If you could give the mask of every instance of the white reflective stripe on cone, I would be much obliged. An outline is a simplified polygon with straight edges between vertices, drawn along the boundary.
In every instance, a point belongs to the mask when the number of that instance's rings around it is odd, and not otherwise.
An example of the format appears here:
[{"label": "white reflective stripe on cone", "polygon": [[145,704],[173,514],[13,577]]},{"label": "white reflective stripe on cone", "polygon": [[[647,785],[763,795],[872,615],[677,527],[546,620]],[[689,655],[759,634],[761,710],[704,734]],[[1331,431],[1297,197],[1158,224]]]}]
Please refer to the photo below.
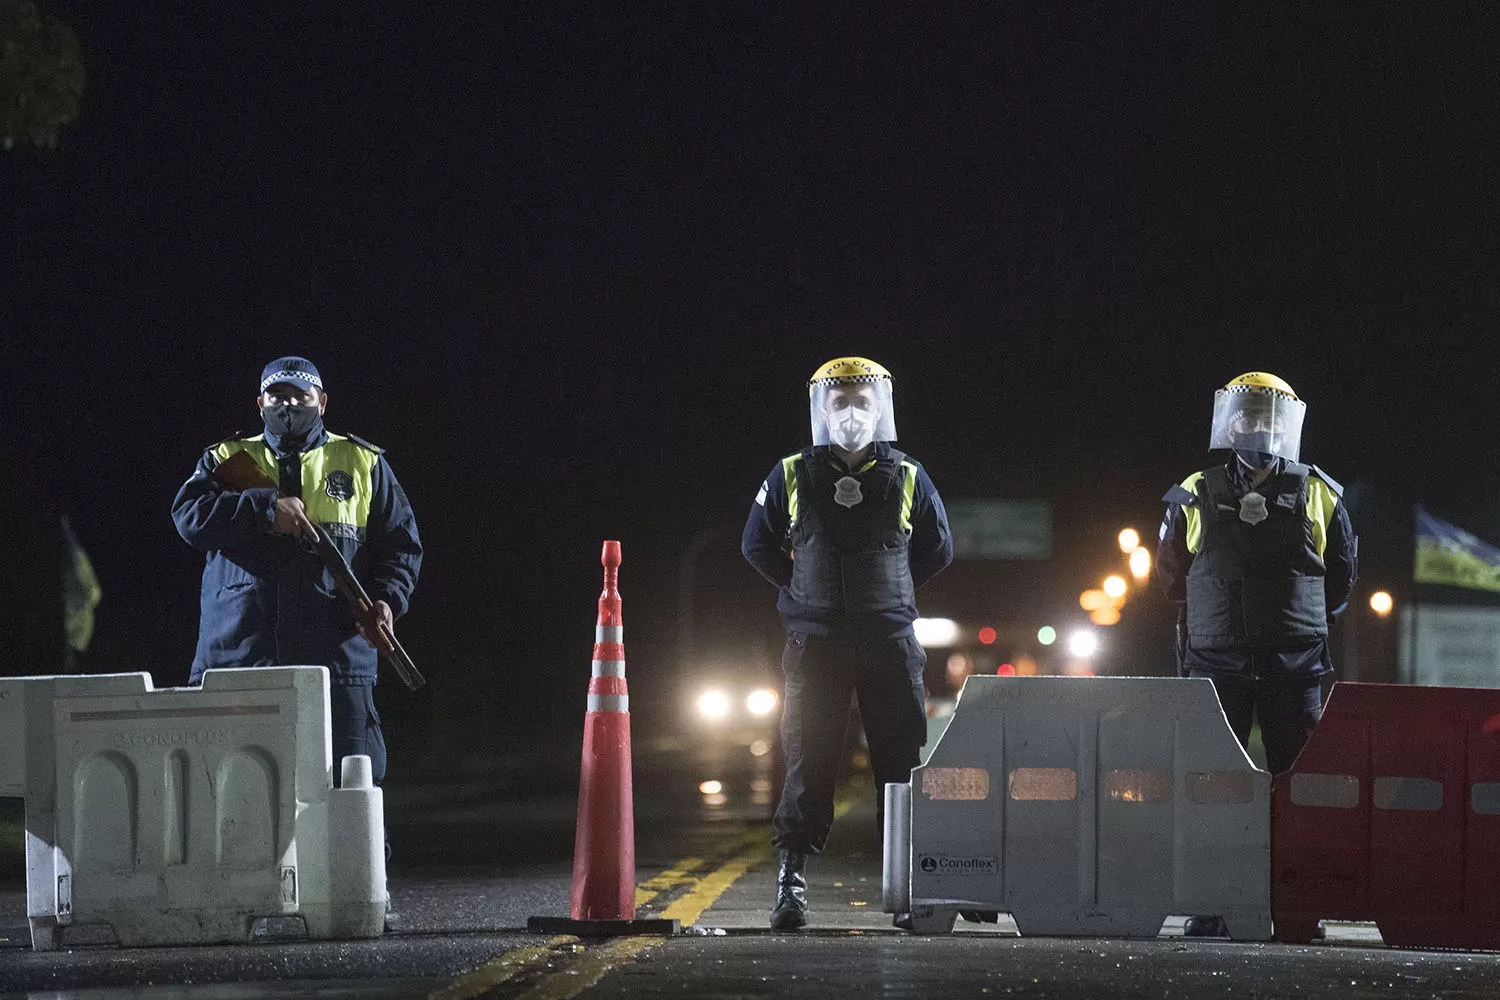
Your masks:
[{"label": "white reflective stripe on cone", "polygon": [[597,677],[625,677],[625,660],[592,660],[592,676]]},{"label": "white reflective stripe on cone", "polygon": [[602,626],[596,625],[596,642],[623,642],[623,626]]},{"label": "white reflective stripe on cone", "polygon": [[587,694],[587,712],[628,712],[629,695]]}]

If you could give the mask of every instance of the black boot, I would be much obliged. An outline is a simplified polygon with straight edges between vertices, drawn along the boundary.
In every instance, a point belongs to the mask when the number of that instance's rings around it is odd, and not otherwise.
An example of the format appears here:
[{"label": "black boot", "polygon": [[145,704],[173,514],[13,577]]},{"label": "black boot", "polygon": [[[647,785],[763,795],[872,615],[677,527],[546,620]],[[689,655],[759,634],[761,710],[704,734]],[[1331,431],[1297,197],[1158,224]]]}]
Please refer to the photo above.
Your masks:
[{"label": "black boot", "polygon": [[770,917],[770,927],[774,930],[794,930],[803,927],[807,921],[807,913],[805,865],[807,856],[804,852],[792,850],[782,850],[777,882],[776,900]]}]

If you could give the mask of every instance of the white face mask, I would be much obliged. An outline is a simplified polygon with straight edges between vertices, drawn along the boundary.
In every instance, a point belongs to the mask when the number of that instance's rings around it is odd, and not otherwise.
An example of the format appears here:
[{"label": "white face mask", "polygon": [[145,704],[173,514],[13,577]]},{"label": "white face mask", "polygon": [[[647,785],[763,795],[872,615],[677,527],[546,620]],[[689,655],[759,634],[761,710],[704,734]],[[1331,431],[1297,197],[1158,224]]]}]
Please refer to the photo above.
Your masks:
[{"label": "white face mask", "polygon": [[877,422],[877,412],[852,406],[830,413],[828,419],[830,442],[848,452],[858,452],[872,443]]}]

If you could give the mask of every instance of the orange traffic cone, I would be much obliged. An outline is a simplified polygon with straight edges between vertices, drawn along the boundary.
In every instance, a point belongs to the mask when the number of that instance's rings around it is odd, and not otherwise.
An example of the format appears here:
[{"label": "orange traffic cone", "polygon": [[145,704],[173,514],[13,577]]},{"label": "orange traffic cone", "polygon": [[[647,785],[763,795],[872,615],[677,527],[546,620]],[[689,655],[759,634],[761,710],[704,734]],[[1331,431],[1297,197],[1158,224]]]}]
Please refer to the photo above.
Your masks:
[{"label": "orange traffic cone", "polygon": [[570,919],[533,917],[527,923],[531,932],[588,935],[675,933],[680,929],[678,920],[635,919],[635,866],[631,748],[623,636],[622,603],[618,588],[618,569],[622,561],[619,541],[605,541],[601,558],[604,569],[604,588],[599,599],[591,677],[588,690],[579,792]]},{"label": "orange traffic cone", "polygon": [[606,541],[603,546],[604,588],[599,599],[582,755],[570,916],[575,920],[632,920],[635,915],[634,837],[631,748],[623,637],[622,604],[617,585],[621,554],[619,541]]}]

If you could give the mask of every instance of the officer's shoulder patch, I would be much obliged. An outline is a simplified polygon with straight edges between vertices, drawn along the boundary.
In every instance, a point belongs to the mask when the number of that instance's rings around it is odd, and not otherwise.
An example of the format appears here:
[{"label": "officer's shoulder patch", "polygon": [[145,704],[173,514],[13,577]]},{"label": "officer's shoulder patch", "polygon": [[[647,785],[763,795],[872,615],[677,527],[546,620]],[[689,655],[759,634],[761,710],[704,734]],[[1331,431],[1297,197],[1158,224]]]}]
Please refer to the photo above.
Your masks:
[{"label": "officer's shoulder patch", "polygon": [[1180,484],[1175,484],[1161,497],[1164,502],[1177,504],[1183,506],[1195,506],[1200,498]]},{"label": "officer's shoulder patch", "polygon": [[343,434],[347,439],[379,455],[384,453],[384,449],[354,434]]},{"label": "officer's shoulder patch", "polygon": [[212,451],[224,445],[236,442],[248,440],[261,437],[262,431],[249,432],[251,431],[237,431],[206,446],[203,451]]},{"label": "officer's shoulder patch", "polygon": [[1344,487],[1318,466],[1314,464],[1309,466],[1311,472],[1324,482],[1338,498],[1342,498],[1344,491]]}]

